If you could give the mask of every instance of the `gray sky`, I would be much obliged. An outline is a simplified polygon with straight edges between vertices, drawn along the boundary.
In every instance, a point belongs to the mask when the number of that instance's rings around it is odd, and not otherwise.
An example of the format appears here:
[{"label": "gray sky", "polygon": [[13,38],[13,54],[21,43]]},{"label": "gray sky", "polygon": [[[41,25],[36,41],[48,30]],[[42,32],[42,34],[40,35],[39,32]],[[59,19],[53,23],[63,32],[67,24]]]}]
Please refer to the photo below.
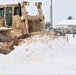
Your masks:
[{"label": "gray sky", "polygon": [[[55,27],[55,24],[62,20],[68,19],[66,18],[69,16],[73,16],[74,19],[76,19],[76,0],[52,0],[53,2],[53,24]],[[27,10],[30,15],[36,15],[37,14],[37,10],[35,4],[35,2],[40,2],[38,1],[43,2],[43,7],[42,5],[43,11],[44,16],[45,14],[45,21],[50,21],[50,8],[51,0],[25,0],[31,3],[29,4],[31,5],[27,6]],[[13,3],[17,3],[22,1],[24,0],[0,0],[0,4]]]}]

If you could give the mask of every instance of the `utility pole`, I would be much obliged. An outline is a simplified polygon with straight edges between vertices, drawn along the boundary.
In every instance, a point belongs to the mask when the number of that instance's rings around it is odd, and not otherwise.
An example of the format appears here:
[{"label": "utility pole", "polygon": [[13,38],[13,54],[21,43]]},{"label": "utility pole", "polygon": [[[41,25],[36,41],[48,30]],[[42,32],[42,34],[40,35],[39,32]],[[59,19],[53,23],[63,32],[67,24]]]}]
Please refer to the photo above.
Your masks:
[{"label": "utility pole", "polygon": [[52,8],[52,0],[51,1],[50,12],[50,23],[53,30],[53,19]]}]

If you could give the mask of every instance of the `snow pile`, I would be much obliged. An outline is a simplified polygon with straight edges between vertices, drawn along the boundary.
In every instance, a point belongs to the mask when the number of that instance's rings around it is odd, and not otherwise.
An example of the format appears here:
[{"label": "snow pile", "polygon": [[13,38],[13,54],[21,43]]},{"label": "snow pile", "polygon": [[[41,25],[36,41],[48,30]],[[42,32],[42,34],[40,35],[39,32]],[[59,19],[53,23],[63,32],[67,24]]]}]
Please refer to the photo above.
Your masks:
[{"label": "snow pile", "polygon": [[56,74],[54,73],[59,74],[66,74],[64,73],[69,74],[70,72],[70,74],[74,73],[72,74],[76,73],[76,48],[75,46],[71,46],[71,44],[67,43],[66,38],[67,37],[58,37],[52,36],[48,34],[42,34],[44,35],[37,34],[39,35],[33,36],[24,40],[23,43],[20,43],[20,46],[16,47],[15,45],[15,50],[13,51],[9,54],[5,56],[4,55],[0,55],[0,61],[1,59],[0,66],[0,73],[3,74],[12,74],[10,73],[15,74],[34,74],[32,73],[39,74]]}]

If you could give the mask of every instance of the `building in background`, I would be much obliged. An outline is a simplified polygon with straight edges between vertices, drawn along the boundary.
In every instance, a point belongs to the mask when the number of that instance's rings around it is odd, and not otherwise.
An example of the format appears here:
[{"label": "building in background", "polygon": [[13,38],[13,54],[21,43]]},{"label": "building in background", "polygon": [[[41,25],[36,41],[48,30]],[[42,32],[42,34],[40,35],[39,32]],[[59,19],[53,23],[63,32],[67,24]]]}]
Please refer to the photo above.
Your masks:
[{"label": "building in background", "polygon": [[76,20],[74,19],[75,20],[71,19],[73,20],[63,20],[56,24],[56,28],[59,29],[68,29],[69,32],[72,33],[74,32],[72,31],[76,29]]}]

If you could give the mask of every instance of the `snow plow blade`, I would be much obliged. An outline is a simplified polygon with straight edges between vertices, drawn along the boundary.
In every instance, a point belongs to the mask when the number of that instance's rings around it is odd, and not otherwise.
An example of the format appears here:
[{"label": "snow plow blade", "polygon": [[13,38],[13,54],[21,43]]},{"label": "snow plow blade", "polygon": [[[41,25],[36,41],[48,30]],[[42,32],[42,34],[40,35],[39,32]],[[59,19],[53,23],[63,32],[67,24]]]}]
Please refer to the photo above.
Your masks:
[{"label": "snow plow blade", "polygon": [[8,54],[9,53],[14,49],[14,45],[18,46],[18,37],[15,36],[13,40],[10,42],[0,44],[0,53],[4,54]]}]

